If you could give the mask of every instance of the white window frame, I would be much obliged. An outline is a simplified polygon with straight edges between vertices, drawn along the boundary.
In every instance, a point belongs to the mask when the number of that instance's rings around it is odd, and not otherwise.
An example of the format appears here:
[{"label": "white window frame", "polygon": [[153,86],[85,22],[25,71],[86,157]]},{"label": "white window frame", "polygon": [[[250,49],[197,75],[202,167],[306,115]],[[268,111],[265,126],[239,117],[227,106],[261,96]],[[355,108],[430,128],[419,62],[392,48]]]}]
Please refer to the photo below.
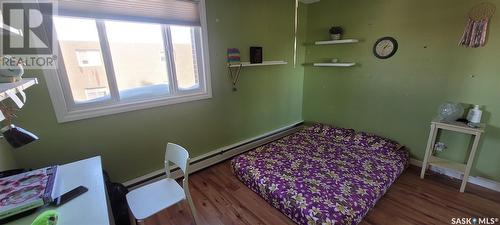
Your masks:
[{"label": "white window frame", "polygon": [[[199,0],[199,7],[201,31],[201,40],[197,43],[201,43],[201,47],[197,53],[198,60],[204,64],[198,66],[198,70],[203,71],[204,77],[199,76],[199,80],[200,89],[184,91],[172,86],[177,82],[172,76],[170,71],[169,74],[170,95],[160,97],[128,100],[124,99],[117,101],[112,97],[109,101],[92,102],[81,104],[75,104],[70,89],[68,80],[63,63],[59,63],[57,70],[43,70],[49,92],[58,122],[60,123],[85,119],[150,108],[175,104],[212,98],[211,79],[211,72],[209,58],[209,51],[205,0]],[[109,85],[116,85],[114,78],[111,59],[110,57],[103,57],[104,63],[108,77],[112,82],[108,81]],[[108,48],[107,42],[100,37],[101,47]],[[169,33],[168,29],[164,29],[164,37],[169,38]],[[100,33],[104,27],[100,27],[98,22],[96,25]],[[116,94],[112,89],[117,90],[119,89],[110,87],[111,95]],[[175,66],[170,66],[169,71],[175,69]],[[171,51],[166,50],[167,54],[172,54]],[[61,53],[58,58],[63,58]],[[167,60],[168,63],[172,60]]]}]

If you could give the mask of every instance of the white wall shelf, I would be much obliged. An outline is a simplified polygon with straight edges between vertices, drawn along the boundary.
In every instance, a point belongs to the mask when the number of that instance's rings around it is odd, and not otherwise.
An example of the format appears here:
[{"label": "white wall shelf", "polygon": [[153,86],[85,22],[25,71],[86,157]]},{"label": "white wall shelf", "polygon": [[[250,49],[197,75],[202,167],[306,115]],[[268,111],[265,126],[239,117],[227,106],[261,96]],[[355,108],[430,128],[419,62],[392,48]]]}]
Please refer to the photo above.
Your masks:
[{"label": "white wall shelf", "polygon": [[318,67],[352,67],[356,65],[356,63],[351,62],[349,63],[313,63],[313,66]]},{"label": "white wall shelf", "polygon": [[0,23],[0,34],[5,36],[10,34],[14,34],[14,35],[22,37],[23,35],[21,30],[5,25],[2,23]]},{"label": "white wall shelf", "polygon": [[261,63],[256,63],[244,62],[229,64],[227,64],[228,70],[229,70],[232,81],[233,87],[233,91],[237,91],[236,85],[239,79],[239,76],[241,71],[243,67],[253,67],[262,66],[281,65],[285,65],[289,63],[285,61],[264,61]]},{"label": "white wall shelf", "polygon": [[357,43],[360,41],[356,39],[343,39],[341,40],[335,40],[321,41],[317,41],[313,44],[318,45],[327,45],[344,44]]},{"label": "white wall shelf", "polygon": [[36,84],[38,84],[38,82],[36,78],[25,78],[20,81],[12,83],[0,83],[0,101],[2,101],[8,98],[10,98],[9,97],[6,92],[10,90],[14,90],[16,94],[18,92],[18,88],[22,90],[24,90]]},{"label": "white wall shelf", "polygon": [[243,62],[236,64],[228,64],[228,67],[231,68],[236,68],[241,66],[242,67],[249,67],[262,66],[279,65],[285,65],[289,63],[285,61],[264,61],[261,63],[253,63],[253,64],[249,62]]}]

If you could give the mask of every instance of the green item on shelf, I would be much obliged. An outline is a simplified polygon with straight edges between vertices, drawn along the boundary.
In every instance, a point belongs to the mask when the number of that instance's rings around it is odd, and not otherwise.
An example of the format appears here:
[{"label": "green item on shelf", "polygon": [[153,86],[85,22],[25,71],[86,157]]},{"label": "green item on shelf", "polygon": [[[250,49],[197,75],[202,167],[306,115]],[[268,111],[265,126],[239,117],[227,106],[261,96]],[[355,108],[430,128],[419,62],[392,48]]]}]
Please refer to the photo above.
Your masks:
[{"label": "green item on shelf", "polygon": [[54,210],[48,210],[39,215],[33,222],[31,225],[56,225],[58,220],[58,212],[57,212]]}]

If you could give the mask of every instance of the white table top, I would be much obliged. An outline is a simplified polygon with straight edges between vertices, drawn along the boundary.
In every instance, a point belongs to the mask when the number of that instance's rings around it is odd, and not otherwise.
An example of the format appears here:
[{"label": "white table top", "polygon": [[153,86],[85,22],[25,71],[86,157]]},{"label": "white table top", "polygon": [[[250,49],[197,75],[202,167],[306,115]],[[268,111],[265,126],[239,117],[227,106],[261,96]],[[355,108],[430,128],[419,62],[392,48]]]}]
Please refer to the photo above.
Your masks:
[{"label": "white table top", "polygon": [[437,125],[439,128],[444,129],[455,130],[453,131],[468,133],[484,133],[485,131],[486,124],[483,123],[479,124],[479,127],[469,127],[466,123],[454,121],[455,122],[447,122],[436,120],[434,120],[430,123]]},{"label": "white table top", "polygon": [[46,210],[53,209],[59,213],[59,220],[57,225],[110,225],[110,217],[108,213],[108,204],[102,170],[101,156],[95,157],[75,162],[59,166],[58,168],[53,196],[56,197],[81,185],[86,186],[89,190],[85,193],[59,207],[47,207],[40,209],[35,213],[31,215],[6,224],[8,225],[30,225],[36,217],[42,212]]}]

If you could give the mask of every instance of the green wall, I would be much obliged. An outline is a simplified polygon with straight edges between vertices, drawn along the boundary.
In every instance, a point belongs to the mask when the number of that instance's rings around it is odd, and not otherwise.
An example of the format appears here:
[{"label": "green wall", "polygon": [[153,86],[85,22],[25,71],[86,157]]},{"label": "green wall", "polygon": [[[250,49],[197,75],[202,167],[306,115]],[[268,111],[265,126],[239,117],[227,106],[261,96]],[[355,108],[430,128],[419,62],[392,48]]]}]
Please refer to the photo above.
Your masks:
[{"label": "green wall", "polygon": [[[361,1],[324,0],[307,6],[301,4],[299,43],[306,43],[328,39],[327,29],[332,25],[342,25],[346,31],[345,37],[359,38],[363,41],[357,44],[333,46],[299,45],[299,63],[321,61],[333,58],[360,63],[354,68],[322,68],[287,65],[244,69],[241,75],[238,92],[232,92],[225,63],[226,47],[240,47],[244,61],[248,59],[248,46],[263,45],[265,60],[293,60],[293,1],[283,0],[265,1],[225,0],[207,1],[210,57],[212,77],[213,99],[204,100],[60,124],[56,120],[43,76],[38,72],[32,71],[40,80],[40,84],[28,91],[29,100],[15,123],[40,135],[41,140],[14,152],[15,159],[22,167],[37,167],[58,163],[64,163],[96,155],[102,155],[105,168],[115,180],[124,181],[162,168],[161,160],[166,142],[175,142],[187,147],[194,156],[276,129],[299,120],[319,121],[376,133],[392,138],[408,146],[413,158],[422,159],[429,130],[429,121],[435,116],[437,108],[444,100],[485,105],[484,121],[488,123],[487,132],[481,144],[472,174],[500,181],[500,119],[494,115],[500,113],[499,98],[500,76],[495,72],[500,70],[500,43],[496,37],[500,34],[498,17],[493,18],[487,47],[478,49],[468,49],[456,46],[465,26],[467,11],[479,1],[471,0],[383,0]],[[440,138],[450,147],[443,156],[462,162],[466,157],[466,148],[470,141],[468,137],[444,132]],[[372,54],[372,46],[375,40],[384,36],[394,36],[399,42],[399,51],[392,59],[378,60]],[[9,148],[2,143],[0,163],[14,165]],[[500,0],[494,0],[495,4],[500,5]]]},{"label": "green wall", "polygon": [[[28,91],[28,102],[15,123],[37,134],[41,139],[37,142],[26,146],[14,153],[19,164],[24,167],[38,167],[58,163],[64,163],[96,155],[102,155],[104,166],[114,180],[123,181],[163,168],[164,149],[167,142],[175,142],[188,148],[192,157],[277,129],[302,119],[303,67],[293,68],[293,28],[294,2],[287,0],[276,0],[272,1],[260,0],[249,1],[243,0],[207,0],[208,32],[213,95],[212,99],[191,102],[65,123],[57,123],[43,75],[37,74],[40,84]],[[265,60],[285,60],[291,62],[287,65],[249,68],[245,68],[241,73],[238,92],[233,92],[225,61],[227,48],[232,47],[240,48],[243,60],[248,60],[248,48],[253,45],[263,46]],[[305,19],[300,26],[305,27]],[[305,51],[301,46],[301,56]]]},{"label": "green wall", "polygon": [[4,145],[0,146],[0,171],[3,171],[17,168],[17,164],[15,160],[12,152],[8,146],[2,146]]},{"label": "green wall", "polygon": [[[352,68],[318,68],[309,66],[305,68],[303,114],[305,121],[319,121],[376,133],[395,139],[410,149],[413,158],[423,159],[431,119],[435,116],[438,106],[445,101],[450,101],[483,105],[485,110],[484,121],[488,124],[486,134],[483,139],[473,171],[475,175],[500,181],[500,108],[499,102],[500,96],[500,62],[500,17],[496,16],[492,18],[489,36],[489,41],[485,48],[469,49],[457,45],[465,26],[467,13],[471,7],[480,2],[475,0],[370,0],[353,0],[349,1],[333,0],[326,0],[308,6],[307,42],[328,39],[328,28],[333,25],[342,25],[346,32],[345,37],[359,38],[363,40],[360,44],[329,46],[307,46],[306,61],[312,62],[338,58],[344,61],[354,61],[360,64]],[[456,160],[464,160],[470,139],[464,136],[444,132],[440,137],[449,147],[443,156]],[[399,41],[399,50],[394,57],[384,60],[376,59],[372,53],[373,43],[382,36],[393,36]],[[500,1],[494,0],[493,3],[500,7]]]}]

